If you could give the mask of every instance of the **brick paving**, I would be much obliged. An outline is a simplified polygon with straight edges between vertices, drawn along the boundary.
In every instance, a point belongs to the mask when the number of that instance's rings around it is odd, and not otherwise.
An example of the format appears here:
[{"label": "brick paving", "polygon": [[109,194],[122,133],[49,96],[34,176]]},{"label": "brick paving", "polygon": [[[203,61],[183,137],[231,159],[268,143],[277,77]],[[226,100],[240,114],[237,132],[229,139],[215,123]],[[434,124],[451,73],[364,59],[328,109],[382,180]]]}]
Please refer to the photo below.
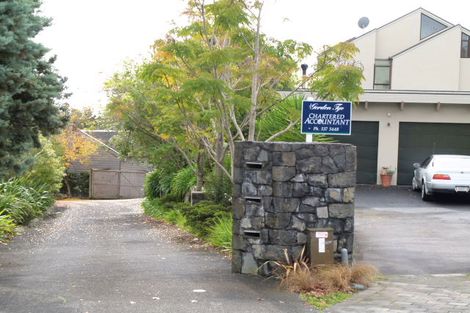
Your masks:
[{"label": "brick paving", "polygon": [[390,313],[421,312],[432,313],[470,313],[470,275],[434,275],[416,276],[412,275],[400,276],[388,276],[383,280],[379,281],[367,290],[360,292],[350,299],[327,310],[324,312],[337,313],[379,313],[383,312]]}]

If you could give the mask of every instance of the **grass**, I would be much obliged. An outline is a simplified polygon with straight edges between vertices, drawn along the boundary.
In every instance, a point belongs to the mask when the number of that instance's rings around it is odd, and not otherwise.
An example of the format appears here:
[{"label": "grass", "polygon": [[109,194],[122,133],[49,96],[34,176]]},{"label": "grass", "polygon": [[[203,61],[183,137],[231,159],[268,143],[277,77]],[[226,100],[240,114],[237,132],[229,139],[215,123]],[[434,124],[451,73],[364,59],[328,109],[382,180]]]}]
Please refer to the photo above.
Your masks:
[{"label": "grass", "polygon": [[210,228],[208,237],[208,241],[213,245],[221,248],[224,250],[231,250],[232,246],[232,229],[233,221],[231,216],[225,216],[217,219],[214,225]]},{"label": "grass", "polygon": [[0,243],[2,243],[6,241],[15,235],[15,231],[16,225],[11,217],[3,211],[0,211]]},{"label": "grass", "polygon": [[353,295],[350,293],[337,291],[323,296],[317,296],[309,294],[301,294],[301,299],[311,305],[317,309],[322,311],[325,309],[349,299]]}]

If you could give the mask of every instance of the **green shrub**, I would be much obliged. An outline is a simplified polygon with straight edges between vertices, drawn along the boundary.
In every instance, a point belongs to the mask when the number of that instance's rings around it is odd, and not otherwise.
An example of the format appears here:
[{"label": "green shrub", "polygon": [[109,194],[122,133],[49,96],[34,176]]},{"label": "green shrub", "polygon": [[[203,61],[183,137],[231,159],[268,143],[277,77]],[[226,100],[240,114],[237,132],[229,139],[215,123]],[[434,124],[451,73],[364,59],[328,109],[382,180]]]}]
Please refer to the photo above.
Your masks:
[{"label": "green shrub", "polygon": [[212,201],[224,205],[229,205],[231,201],[232,193],[232,184],[229,178],[226,175],[218,176],[217,177],[215,169],[206,177],[206,181],[204,186],[206,191],[207,198]]},{"label": "green shrub", "polygon": [[157,198],[161,196],[159,186],[160,176],[160,172],[157,168],[151,172],[147,173],[146,178],[145,176],[144,189],[145,197],[151,200]]},{"label": "green shrub", "polygon": [[183,208],[183,213],[186,218],[187,228],[193,233],[198,236],[202,237],[206,237],[210,231],[211,227],[215,224],[218,218],[222,218],[230,215],[230,209],[220,204],[208,201],[203,201],[193,206],[187,206]]},{"label": "green shrub", "polygon": [[161,199],[152,199],[154,200],[145,199],[143,203],[144,213],[149,216],[159,219],[178,226],[185,229],[186,223],[186,219],[182,212],[185,207],[190,204],[171,202],[162,202]]},{"label": "green shrub", "polygon": [[10,216],[10,215],[5,212],[3,211],[4,210],[0,211],[0,243],[8,239],[14,235],[16,226],[13,220]]},{"label": "green shrub", "polygon": [[23,224],[27,223],[33,218],[41,216],[54,202],[54,198],[51,192],[48,191],[50,187],[46,185],[31,186],[35,182],[31,182],[24,177],[12,179],[6,182],[0,183],[0,211],[2,211],[4,215],[8,214],[15,224]]},{"label": "green shrub", "polygon": [[41,137],[41,149],[36,152],[33,158],[34,162],[32,166],[23,176],[30,186],[43,186],[43,190],[53,193],[59,192],[64,177],[65,167],[62,157],[57,155],[50,140]]},{"label": "green shrub", "polygon": [[196,177],[193,169],[189,167],[185,167],[177,172],[175,176],[173,177],[171,185],[171,194],[177,196],[181,199],[184,199],[185,195],[190,191],[192,187],[196,185]]},{"label": "green shrub", "polygon": [[231,215],[227,215],[222,217],[216,218],[215,223],[210,229],[208,237],[208,241],[214,246],[222,248],[226,250],[231,250],[232,244],[232,234],[233,220]]}]

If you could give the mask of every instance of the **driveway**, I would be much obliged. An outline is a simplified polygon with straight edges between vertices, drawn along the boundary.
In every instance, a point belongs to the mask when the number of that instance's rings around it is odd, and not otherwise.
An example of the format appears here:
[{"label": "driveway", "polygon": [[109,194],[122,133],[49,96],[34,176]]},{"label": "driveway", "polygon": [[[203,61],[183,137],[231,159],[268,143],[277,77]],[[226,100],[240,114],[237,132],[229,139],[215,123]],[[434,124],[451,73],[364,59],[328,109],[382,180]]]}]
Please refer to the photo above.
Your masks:
[{"label": "driveway", "polygon": [[176,236],[170,227],[150,221],[144,217],[138,200],[121,200],[117,201],[82,201],[62,202],[54,217],[43,221],[38,227],[27,230],[25,234],[16,238],[9,245],[0,247],[0,313],[48,313],[75,312],[79,313],[172,312],[309,312],[314,311],[300,301],[297,295],[280,291],[274,281],[230,273],[230,262],[216,253],[192,248],[192,242],[179,243],[175,241]]},{"label": "driveway", "polygon": [[355,241],[355,260],[363,261],[376,265],[385,274],[431,274],[470,273],[470,198],[441,197],[433,202],[423,202],[420,198],[419,193],[414,192],[409,188],[369,186],[358,186],[356,197]]}]

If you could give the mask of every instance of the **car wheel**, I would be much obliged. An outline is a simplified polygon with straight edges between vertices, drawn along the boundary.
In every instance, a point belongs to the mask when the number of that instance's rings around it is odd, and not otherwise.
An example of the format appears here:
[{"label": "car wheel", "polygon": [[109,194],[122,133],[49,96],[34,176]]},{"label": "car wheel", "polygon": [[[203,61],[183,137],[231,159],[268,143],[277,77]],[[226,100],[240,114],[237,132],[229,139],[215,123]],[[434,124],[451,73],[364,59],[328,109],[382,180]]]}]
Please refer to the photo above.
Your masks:
[{"label": "car wheel", "polygon": [[419,189],[419,188],[414,177],[413,176],[412,183],[412,190],[414,191],[418,191]]},{"label": "car wheel", "polygon": [[421,191],[421,197],[423,201],[429,201],[431,197],[431,196],[428,192],[427,188],[424,181],[422,182]]}]

